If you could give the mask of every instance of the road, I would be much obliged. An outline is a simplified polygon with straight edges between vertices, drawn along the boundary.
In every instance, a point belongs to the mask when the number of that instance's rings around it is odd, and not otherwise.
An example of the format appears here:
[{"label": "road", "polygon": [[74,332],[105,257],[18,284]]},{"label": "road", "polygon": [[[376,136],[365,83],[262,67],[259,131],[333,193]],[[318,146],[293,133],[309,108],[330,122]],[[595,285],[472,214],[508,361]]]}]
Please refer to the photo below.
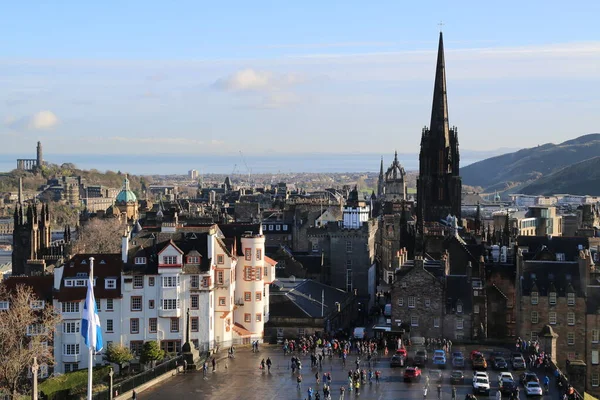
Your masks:
[{"label": "road", "polygon": [[[241,349],[236,352],[236,358],[220,362],[215,373],[209,372],[205,379],[201,370],[179,375],[138,395],[138,399],[144,400],[191,399],[258,399],[262,400],[277,399],[306,399],[308,387],[316,388],[315,375],[316,369],[310,371],[310,360],[308,356],[302,358],[304,378],[301,391],[296,389],[296,378],[289,368],[291,356],[284,356],[278,348],[264,346],[259,353],[253,353],[246,349]],[[368,384],[361,386],[360,397],[346,391],[345,399],[358,398],[362,400],[379,399],[423,399],[423,383],[405,383],[402,378],[403,368],[389,368],[389,358],[378,362],[374,369],[382,371],[382,380],[380,384]],[[335,357],[331,360],[324,360],[320,376],[325,371],[332,374],[332,398],[338,400],[340,386],[347,386],[347,373],[355,359],[354,355],[348,358],[347,368],[343,368],[341,360]],[[467,367],[464,371],[466,379],[464,385],[457,385],[458,399],[463,400],[467,393],[472,393],[472,371]],[[452,386],[449,382],[450,369],[443,371],[442,398],[450,400]],[[271,357],[273,364],[270,373],[259,369],[261,359]],[[497,373],[489,370],[492,387],[490,397],[495,399],[497,384]],[[437,400],[437,385],[431,382],[428,399]],[[551,393],[544,399],[558,399],[558,395],[553,388],[555,383],[551,382]],[[466,356],[471,349],[462,347],[452,350],[463,350]],[[517,380],[522,371],[512,371]],[[526,399],[524,392],[521,386],[521,398]],[[544,375],[540,373],[540,382]],[[476,396],[480,399],[488,396]],[[425,367],[424,374],[428,373]]]}]

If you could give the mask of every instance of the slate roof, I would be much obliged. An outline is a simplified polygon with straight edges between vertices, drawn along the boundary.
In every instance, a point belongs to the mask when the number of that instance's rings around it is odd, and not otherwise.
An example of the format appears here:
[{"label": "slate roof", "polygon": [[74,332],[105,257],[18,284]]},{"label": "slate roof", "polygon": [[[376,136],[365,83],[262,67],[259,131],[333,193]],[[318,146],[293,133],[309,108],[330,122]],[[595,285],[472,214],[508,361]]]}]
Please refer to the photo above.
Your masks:
[{"label": "slate roof", "polygon": [[316,255],[298,255],[294,254],[294,259],[302,264],[302,266],[306,269],[308,273],[313,274],[320,274],[322,271],[322,257],[320,254]]},{"label": "slate roof", "polygon": [[578,259],[580,245],[585,249],[589,249],[589,239],[584,237],[562,237],[540,236],[519,236],[517,239],[517,247],[527,247],[529,252],[523,252],[523,258],[527,260],[534,258],[538,252],[542,250],[544,246],[553,253],[564,253],[566,261],[574,261]]},{"label": "slate roof", "polygon": [[337,312],[335,303],[345,304],[353,295],[344,291],[312,280],[296,279],[277,279],[271,284],[270,299],[270,317],[321,318],[321,306],[322,292],[324,291],[324,315],[325,319],[331,313]]},{"label": "slate roof", "polygon": [[237,256],[243,256],[243,249],[241,243],[241,237],[247,232],[251,232],[255,235],[259,234],[261,228],[261,224],[253,224],[251,223],[247,224],[235,223],[233,224],[219,224],[218,226],[225,238],[231,239],[235,239],[237,247]]},{"label": "slate roof", "polygon": [[[122,297],[120,276],[121,276],[123,265],[121,258],[121,254],[77,254],[64,264],[62,278],[60,285],[60,289],[54,293],[55,298],[60,302],[71,301],[80,301],[85,299],[87,292],[87,287],[64,287],[64,280],[67,278],[77,278],[80,273],[80,279],[87,279],[90,269],[89,258],[94,256],[94,275],[96,278],[96,284],[94,290],[95,299],[114,299]],[[109,278],[116,278],[116,289],[106,289],[105,281]]]},{"label": "slate roof", "polygon": [[524,296],[529,296],[535,285],[540,296],[547,296],[549,292],[556,291],[558,296],[565,296],[567,292],[574,291],[579,298],[584,296],[580,281],[579,266],[578,262],[536,261],[525,261],[523,264],[523,270],[521,278],[522,292]]},{"label": "slate roof", "polygon": [[453,308],[456,311],[456,306],[459,301],[462,303],[462,312],[465,314],[472,312],[472,294],[471,283],[468,281],[467,276],[453,275],[446,276],[446,304],[447,312],[451,312]]},{"label": "slate roof", "polygon": [[46,275],[42,276],[20,276],[10,277],[1,282],[7,289],[9,293],[16,290],[17,285],[23,285],[31,288],[32,290],[38,298],[38,299],[46,301],[47,303],[52,301],[54,277],[51,275]]},{"label": "slate roof", "polygon": [[[426,272],[430,273],[433,277],[438,278],[442,278],[444,275],[444,271],[439,260],[434,260],[424,259],[424,268]],[[402,266],[402,267],[395,272],[396,280],[402,279],[406,275],[413,270],[414,266],[414,260],[407,260]]]}]

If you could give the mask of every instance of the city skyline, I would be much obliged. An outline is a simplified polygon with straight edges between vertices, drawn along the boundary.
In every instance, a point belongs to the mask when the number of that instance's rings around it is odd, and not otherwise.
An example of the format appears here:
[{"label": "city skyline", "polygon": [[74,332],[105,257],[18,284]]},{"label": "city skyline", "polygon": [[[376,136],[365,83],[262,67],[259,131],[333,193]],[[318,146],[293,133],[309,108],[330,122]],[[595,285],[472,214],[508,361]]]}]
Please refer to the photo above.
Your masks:
[{"label": "city skyline", "polygon": [[[271,8],[261,4],[231,6],[227,9],[214,5],[161,8],[156,5],[132,2],[122,9],[66,2],[59,6],[41,6],[32,14],[22,4],[11,4],[0,20],[0,34],[15,39],[2,45],[0,92],[0,135],[8,144],[0,149],[3,154],[28,152],[35,140],[42,140],[48,154],[209,153],[335,153],[356,152],[388,154],[391,146],[403,153],[417,153],[421,128],[429,122],[438,30],[444,28],[450,123],[459,127],[458,136],[462,148],[472,150],[529,147],[548,142],[556,143],[596,131],[600,60],[600,43],[589,30],[600,6],[590,1],[575,11],[557,2],[521,4],[512,1],[500,7],[484,6],[469,2],[431,5],[385,3],[366,9],[350,1],[344,8],[307,1],[302,8]],[[21,24],[27,14],[30,24]]]}]

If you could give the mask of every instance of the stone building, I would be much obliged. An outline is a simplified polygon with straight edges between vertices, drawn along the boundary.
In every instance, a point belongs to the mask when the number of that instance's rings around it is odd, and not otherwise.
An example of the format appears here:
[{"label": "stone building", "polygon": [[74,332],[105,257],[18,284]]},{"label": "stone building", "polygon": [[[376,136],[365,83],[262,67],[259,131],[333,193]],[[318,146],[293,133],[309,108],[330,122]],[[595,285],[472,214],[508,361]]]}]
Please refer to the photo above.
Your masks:
[{"label": "stone building", "polygon": [[594,281],[599,273],[594,273],[594,278],[587,289],[586,320],[586,336],[585,340],[586,346],[585,358],[587,367],[586,386],[586,392],[596,397],[600,397],[600,286],[596,285]]},{"label": "stone building", "polygon": [[137,198],[134,192],[130,188],[129,181],[126,175],[123,183],[123,187],[121,191],[116,197],[115,206],[121,214],[125,214],[128,220],[138,220],[138,207]]},{"label": "stone building", "polygon": [[487,307],[487,337],[491,339],[507,339],[516,337],[517,307],[515,307],[516,291],[515,281],[516,277],[516,267],[514,263],[495,263],[491,262],[486,264],[485,269],[485,284]]},{"label": "stone building", "polygon": [[397,271],[391,291],[392,307],[392,315],[391,319],[393,332],[404,329],[410,337],[420,336],[425,337],[440,337],[444,334],[443,319],[446,302],[444,298],[444,273],[443,268],[439,261],[432,261],[417,257],[414,261],[408,261]]}]

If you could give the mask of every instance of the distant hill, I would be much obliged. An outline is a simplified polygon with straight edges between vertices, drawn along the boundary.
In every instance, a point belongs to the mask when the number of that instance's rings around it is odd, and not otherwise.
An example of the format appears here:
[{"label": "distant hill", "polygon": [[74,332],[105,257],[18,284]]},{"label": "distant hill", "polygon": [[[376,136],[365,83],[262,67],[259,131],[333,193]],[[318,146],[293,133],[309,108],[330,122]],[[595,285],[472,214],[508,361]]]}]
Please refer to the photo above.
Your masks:
[{"label": "distant hill", "polygon": [[[600,156],[600,134],[589,134],[558,144],[549,143],[486,159],[469,165],[461,169],[462,182],[466,185],[483,188],[483,192],[488,193],[494,192],[542,194],[550,193],[595,194],[588,190],[593,180],[589,177],[597,172],[583,169],[588,167],[596,170],[600,164],[600,160],[594,161],[590,160]],[[579,171],[579,175],[571,175],[572,171]],[[600,192],[600,186],[596,186],[595,193]],[[569,182],[563,182],[559,179],[569,179]],[[543,189],[544,193],[536,192]],[[588,165],[582,162],[589,161]]]},{"label": "distant hill", "polygon": [[569,166],[540,178],[533,182],[521,188],[519,192],[525,194],[548,195],[553,194],[566,193],[576,195],[592,195],[596,196],[600,195],[600,156],[598,156]]}]

